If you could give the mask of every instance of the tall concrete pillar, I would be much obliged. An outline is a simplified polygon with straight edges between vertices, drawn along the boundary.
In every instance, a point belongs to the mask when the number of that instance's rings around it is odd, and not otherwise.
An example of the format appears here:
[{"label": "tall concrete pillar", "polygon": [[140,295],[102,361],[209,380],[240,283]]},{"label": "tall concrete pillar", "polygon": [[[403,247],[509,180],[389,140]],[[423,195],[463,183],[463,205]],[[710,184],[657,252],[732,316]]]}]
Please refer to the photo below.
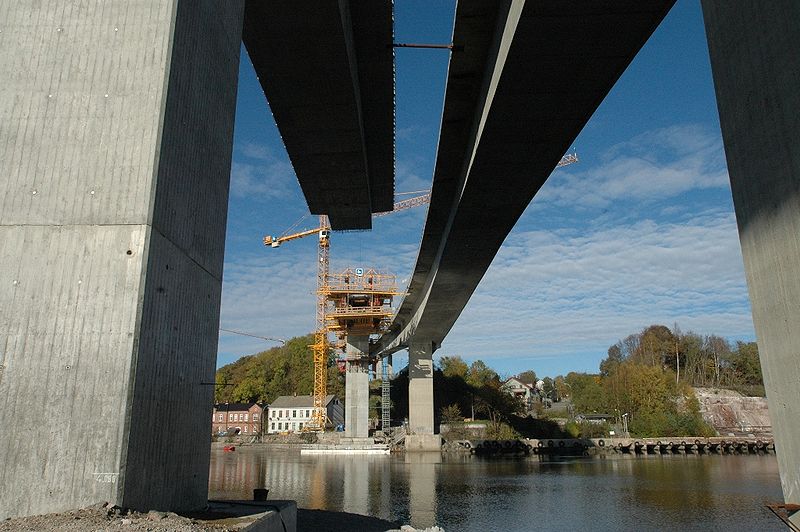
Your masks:
[{"label": "tall concrete pillar", "polygon": [[[794,0],[731,2],[723,0],[702,0],[703,9],[724,143],[761,361],[774,432],[784,495],[787,503],[800,503],[800,345],[800,189],[800,43],[800,4]],[[800,525],[800,514],[793,520]]]},{"label": "tall concrete pillar", "polygon": [[346,354],[348,359],[345,377],[345,437],[364,439],[369,437],[369,368],[367,355],[369,350],[369,336],[351,336],[347,338]]},{"label": "tall concrete pillar", "polygon": [[409,347],[409,417],[408,430],[409,436],[406,437],[406,450],[439,450],[441,446],[441,438],[434,433],[433,361],[432,363],[433,346],[432,341],[414,340]]},{"label": "tall concrete pillar", "polygon": [[186,0],[91,2],[52,0],[45,2],[0,2],[0,237],[0,519],[63,510],[102,501],[138,509],[188,510],[206,505],[213,387],[201,385],[214,377],[233,126],[244,1]]}]

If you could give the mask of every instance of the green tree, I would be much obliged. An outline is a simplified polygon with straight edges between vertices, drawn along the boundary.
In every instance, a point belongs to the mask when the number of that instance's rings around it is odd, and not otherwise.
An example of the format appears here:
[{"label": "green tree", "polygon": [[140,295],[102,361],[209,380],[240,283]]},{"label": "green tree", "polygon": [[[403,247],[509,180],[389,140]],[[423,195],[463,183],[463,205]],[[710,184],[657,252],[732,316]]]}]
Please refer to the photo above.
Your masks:
[{"label": "green tree", "polygon": [[466,382],[477,389],[488,385],[491,383],[495,383],[499,385],[499,378],[498,374],[481,360],[477,360],[470,365],[470,366],[466,376]]},{"label": "green tree", "polygon": [[663,325],[651,325],[642,331],[638,348],[632,357],[636,362],[647,365],[654,366],[665,364],[668,358],[674,355],[674,336],[671,330]]},{"label": "green tree", "polygon": [[567,384],[565,378],[561,375],[557,375],[553,380],[553,384],[556,391],[557,395],[559,401],[566,397],[570,397],[570,388]]},{"label": "green tree", "polygon": [[564,378],[571,391],[571,396],[573,405],[577,413],[584,413],[603,412],[606,408],[606,404],[604,391],[601,385],[601,376],[592,374],[571,372]]},{"label": "green tree", "polygon": [[553,379],[549,377],[545,377],[541,380],[543,381],[542,391],[545,397],[555,400],[555,388]]},{"label": "green tree", "polygon": [[759,384],[763,384],[763,379],[759,356],[758,347],[756,342],[747,342],[737,341],[735,356],[733,359],[733,368],[738,379],[743,384],[752,385]]},{"label": "green tree", "polygon": [[463,423],[464,416],[458,404],[454,403],[441,409],[441,421],[446,424],[451,425],[458,423]]},{"label": "green tree", "polygon": [[444,356],[439,360],[439,365],[444,375],[448,377],[459,377],[465,380],[469,369],[469,368],[466,362],[459,356]]},{"label": "green tree", "polygon": [[622,349],[621,342],[620,342],[609,347],[607,353],[607,358],[600,362],[600,373],[602,376],[606,376],[613,372],[618,365],[623,362],[625,358]]}]

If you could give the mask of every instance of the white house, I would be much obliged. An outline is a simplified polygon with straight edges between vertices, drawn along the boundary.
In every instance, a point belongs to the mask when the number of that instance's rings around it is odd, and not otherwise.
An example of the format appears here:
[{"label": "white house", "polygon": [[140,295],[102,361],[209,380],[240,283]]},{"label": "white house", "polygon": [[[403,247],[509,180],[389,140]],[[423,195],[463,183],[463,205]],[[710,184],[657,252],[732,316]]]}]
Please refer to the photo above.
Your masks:
[{"label": "white house", "polygon": [[[312,418],[314,397],[305,395],[303,396],[281,396],[277,398],[269,405],[266,429],[267,434],[300,432]],[[325,404],[327,411],[328,422],[326,428],[333,428],[344,423],[344,412],[341,403],[335,395],[327,395]]]},{"label": "white house", "polygon": [[527,409],[531,409],[534,403],[539,397],[538,391],[534,385],[525,383],[515,377],[511,377],[504,382],[501,386],[501,389],[505,392],[520,398],[523,402]]}]

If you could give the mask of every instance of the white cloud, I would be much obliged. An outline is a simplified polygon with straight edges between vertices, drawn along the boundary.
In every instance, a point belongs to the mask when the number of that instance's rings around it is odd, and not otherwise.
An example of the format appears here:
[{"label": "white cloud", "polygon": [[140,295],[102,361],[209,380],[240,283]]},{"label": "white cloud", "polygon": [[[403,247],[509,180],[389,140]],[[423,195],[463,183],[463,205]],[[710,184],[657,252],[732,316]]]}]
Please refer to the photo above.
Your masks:
[{"label": "white cloud", "polygon": [[297,188],[297,181],[292,167],[288,160],[276,156],[264,145],[249,143],[238,150],[244,158],[256,162],[244,162],[240,156],[234,160],[231,170],[231,194],[234,198],[265,199],[286,198],[293,194]]},{"label": "white cloud", "polygon": [[656,202],[695,189],[726,188],[729,184],[720,138],[694,125],[684,125],[665,128],[645,133],[611,148],[600,159],[600,164],[592,163],[584,156],[580,166],[573,166],[554,173],[535,201],[544,204],[575,207],[601,208],[608,207],[618,201]]},{"label": "white cloud", "polygon": [[752,325],[735,220],[731,213],[718,212],[679,223],[657,223],[651,220],[611,227],[587,233],[580,230],[526,231],[513,234],[501,249],[490,269],[445,343],[446,350],[484,358],[522,356],[537,358],[593,350],[600,356],[616,340],[653,323],[671,325],[676,321],[685,330],[734,336],[752,333]]},{"label": "white cloud", "polygon": [[[303,248],[295,251],[281,249],[281,253],[275,253],[245,256],[225,263],[220,326],[260,336],[287,338],[306,334],[314,330],[314,308],[316,281],[315,262]],[[220,356],[219,365],[227,363],[244,354],[257,352],[278,345],[253,338],[220,333]]]},{"label": "white cloud", "polygon": [[419,168],[419,161],[407,160],[409,161],[398,161],[396,165],[396,183],[395,190],[399,193],[420,190],[430,190],[432,182],[432,173],[428,174],[428,177],[421,177],[421,172]]}]

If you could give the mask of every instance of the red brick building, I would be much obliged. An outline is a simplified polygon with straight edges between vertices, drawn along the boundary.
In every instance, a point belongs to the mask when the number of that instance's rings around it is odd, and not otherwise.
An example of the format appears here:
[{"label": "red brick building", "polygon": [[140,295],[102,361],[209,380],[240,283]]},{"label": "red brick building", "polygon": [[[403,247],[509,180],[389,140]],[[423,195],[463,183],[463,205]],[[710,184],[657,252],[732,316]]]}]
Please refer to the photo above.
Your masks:
[{"label": "red brick building", "polygon": [[263,417],[266,405],[262,406],[257,403],[222,403],[214,405],[212,417],[212,433],[219,435],[225,434],[254,435],[261,434],[262,428]]}]

